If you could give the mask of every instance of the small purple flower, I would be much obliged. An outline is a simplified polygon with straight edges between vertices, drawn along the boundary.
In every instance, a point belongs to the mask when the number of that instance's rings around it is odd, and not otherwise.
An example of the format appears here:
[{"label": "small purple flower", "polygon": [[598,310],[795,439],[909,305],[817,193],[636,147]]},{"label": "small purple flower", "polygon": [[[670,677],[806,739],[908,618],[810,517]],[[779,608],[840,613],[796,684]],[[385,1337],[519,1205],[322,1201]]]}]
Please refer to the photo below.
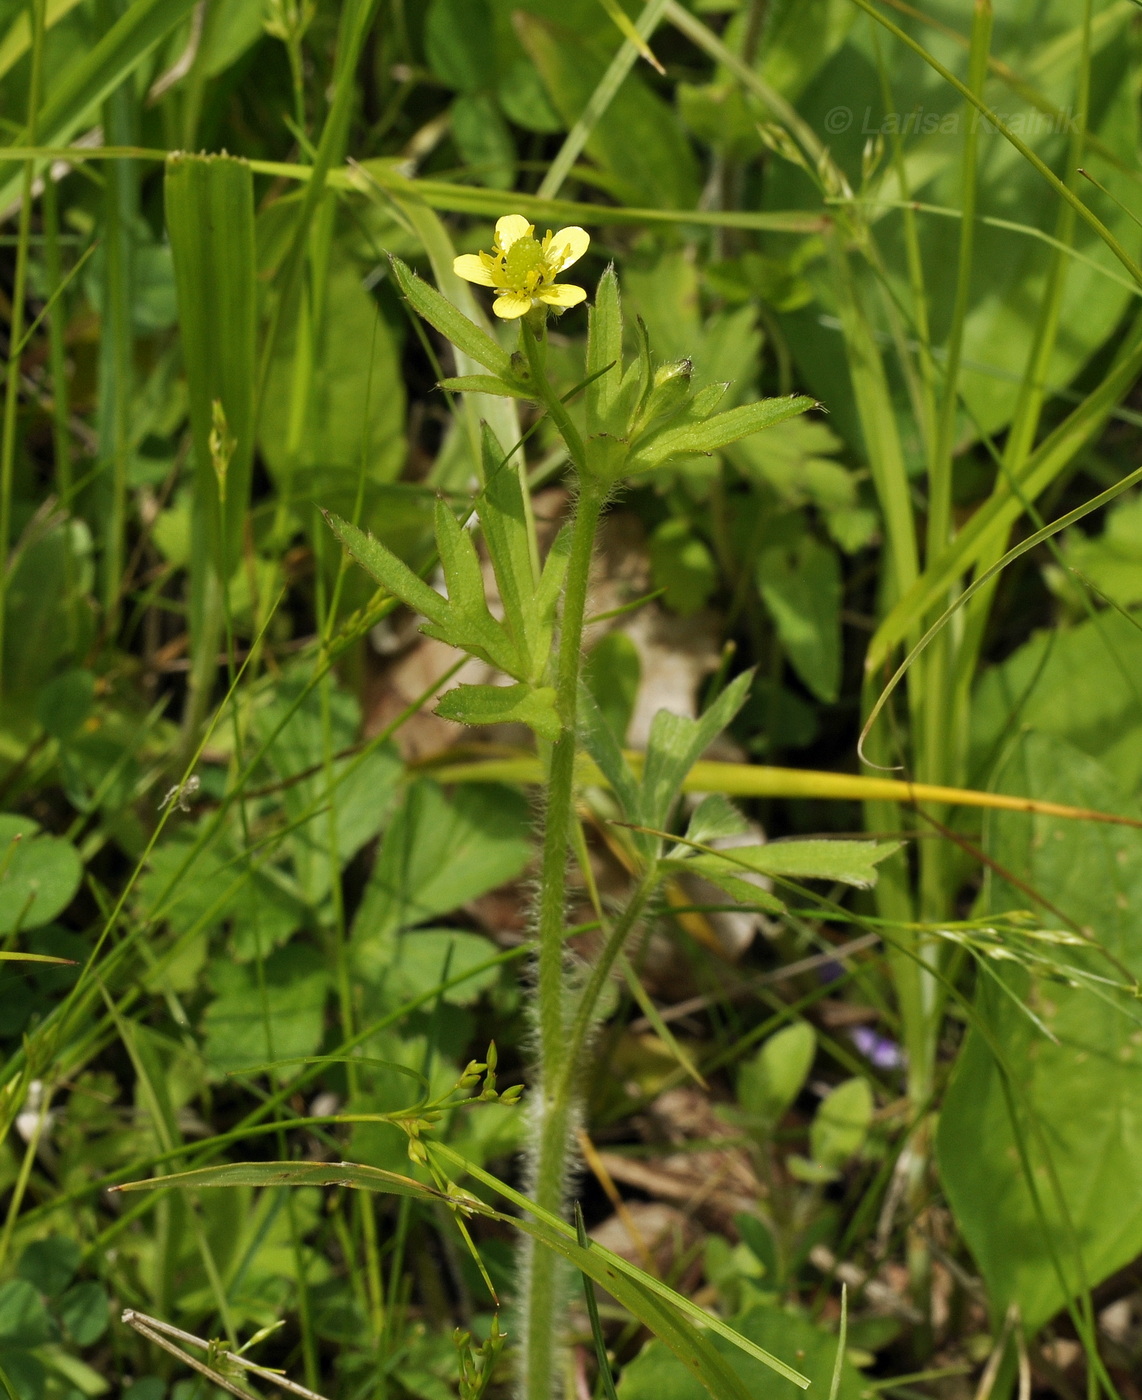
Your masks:
[{"label": "small purple flower", "polygon": [[849,1037],[860,1053],[864,1055],[874,1067],[884,1070],[893,1070],[902,1068],[906,1063],[907,1058],[905,1052],[894,1040],[882,1035],[869,1026],[858,1026],[850,1028]]}]

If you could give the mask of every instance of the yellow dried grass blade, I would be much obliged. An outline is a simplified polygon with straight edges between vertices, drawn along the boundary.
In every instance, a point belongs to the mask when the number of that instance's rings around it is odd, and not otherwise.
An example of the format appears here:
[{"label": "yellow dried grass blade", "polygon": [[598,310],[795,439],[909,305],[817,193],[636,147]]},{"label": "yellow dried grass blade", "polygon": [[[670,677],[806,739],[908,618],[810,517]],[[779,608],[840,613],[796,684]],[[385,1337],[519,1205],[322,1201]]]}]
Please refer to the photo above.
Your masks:
[{"label": "yellow dried grass blade", "polygon": [[648,44],[617,0],[599,0],[600,4],[629,43],[636,49],[640,56],[644,59],[661,74],[665,76],[665,70],[650,48]]},{"label": "yellow dried grass blade", "polygon": [[[714,792],[745,798],[810,798],[846,801],[883,801],[911,805],[923,803],[1010,811],[1142,828],[1141,820],[1126,816],[1011,795],[858,775],[710,761],[696,762],[683,784],[683,791]],[[540,784],[544,776],[538,759],[514,758],[424,766],[440,783],[487,782]],[[590,760],[581,758],[577,781],[586,786],[607,786],[604,776]],[[638,771],[643,755],[628,752],[627,758]]]}]

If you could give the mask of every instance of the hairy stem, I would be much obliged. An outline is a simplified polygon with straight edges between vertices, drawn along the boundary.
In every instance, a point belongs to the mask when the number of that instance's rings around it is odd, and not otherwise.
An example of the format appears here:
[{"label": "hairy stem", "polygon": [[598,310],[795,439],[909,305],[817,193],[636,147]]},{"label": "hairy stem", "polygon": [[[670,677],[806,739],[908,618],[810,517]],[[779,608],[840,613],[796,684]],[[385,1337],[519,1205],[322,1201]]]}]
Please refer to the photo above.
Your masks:
[{"label": "hairy stem", "polygon": [[[572,1109],[569,1095],[561,1093],[567,1056],[567,1001],[563,941],[566,866],[572,839],[576,714],[583,626],[594,540],[606,493],[596,485],[585,482],[577,505],[564,599],[556,678],[557,706],[563,730],[551,750],[538,911],[539,948],[537,978],[538,1086],[534,1092],[531,1124],[532,1194],[539,1207],[559,1214],[563,1210]],[[549,1400],[555,1392],[560,1279],[557,1257],[552,1251],[527,1249],[524,1258],[523,1346],[524,1352],[521,1392],[529,1400]]]}]

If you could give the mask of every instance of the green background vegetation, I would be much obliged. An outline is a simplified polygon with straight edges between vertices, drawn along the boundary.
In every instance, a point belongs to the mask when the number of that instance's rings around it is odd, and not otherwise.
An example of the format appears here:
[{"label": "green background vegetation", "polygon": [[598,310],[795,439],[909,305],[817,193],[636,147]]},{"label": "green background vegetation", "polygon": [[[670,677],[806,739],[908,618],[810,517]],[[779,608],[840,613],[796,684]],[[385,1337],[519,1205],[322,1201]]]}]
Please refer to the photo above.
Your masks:
[{"label": "green background vegetation", "polygon": [[[623,1400],[799,1393],[770,1358],[810,1379],[810,1395],[1136,1397],[1142,1358],[1142,807],[1142,594],[1139,9],[1123,0],[590,0],[0,0],[0,342],[4,355],[0,528],[0,1388],[20,1400],[201,1400],[214,1384],[164,1349],[148,1318],[219,1345],[185,1352],[232,1381],[236,1349],[337,1400],[614,1394]],[[451,269],[454,255],[488,248],[501,214],[590,230],[590,251],[568,274],[592,299],[528,341]],[[583,1026],[547,1184],[537,1102],[576,1006]],[[604,503],[589,470],[612,463],[592,571],[562,575],[560,526]],[[547,647],[586,608],[580,728],[573,723],[579,648],[561,673]],[[547,1328],[554,1379],[519,1378],[519,1339]],[[520,672],[487,646],[515,626],[530,637]],[[651,399],[653,373],[671,365],[691,397]],[[194,1170],[185,1187],[110,1193],[108,1188]],[[536,1253],[520,1275],[520,1219]],[[457,675],[474,693],[436,705]],[[565,1136],[578,1163],[562,1191]]]}]

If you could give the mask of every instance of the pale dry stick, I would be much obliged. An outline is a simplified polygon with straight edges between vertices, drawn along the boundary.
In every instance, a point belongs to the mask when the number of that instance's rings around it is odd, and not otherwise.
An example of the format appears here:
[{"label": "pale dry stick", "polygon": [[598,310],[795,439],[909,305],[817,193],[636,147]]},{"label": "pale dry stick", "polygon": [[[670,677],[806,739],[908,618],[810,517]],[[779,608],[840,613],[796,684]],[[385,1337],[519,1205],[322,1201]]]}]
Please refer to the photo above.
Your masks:
[{"label": "pale dry stick", "polygon": [[980,1379],[975,1396],[975,1400],[990,1400],[990,1398],[1007,1345],[1018,1316],[1017,1304],[1012,1303],[1008,1309],[1001,1335],[993,1347]]},{"label": "pale dry stick", "polygon": [[271,1369],[261,1366],[215,1344],[158,1319],[128,1308],[122,1315],[121,1321],[242,1400],[254,1400],[253,1395],[167,1339],[175,1338],[184,1343],[201,1349],[266,1380],[278,1388],[309,1400],[327,1400],[318,1393],[293,1381]]},{"label": "pale dry stick", "polygon": [[[13,1191],[0,1240],[0,1267],[7,1258],[15,1225],[39,1147],[42,1134],[50,1119],[50,1107],[53,1089],[41,1086],[39,1090],[39,1101],[34,1110],[35,1116],[26,1140],[26,1148]],[[29,1102],[39,1082],[34,1080],[29,1086],[28,1097]]]},{"label": "pale dry stick", "polygon": [[186,47],[172,65],[154,81],[147,93],[147,105],[152,106],[190,72],[198,55],[204,27],[206,7],[206,0],[200,0],[192,12],[190,33]]},{"label": "pale dry stick", "polygon": [[[1014,1329],[1018,1354],[1018,1371],[1019,1381],[1018,1400],[1031,1400],[1032,1384],[1032,1377],[1027,1345],[1025,1334],[1022,1326],[1016,1325]],[[1018,1305],[1013,1303],[1017,1325],[1019,1320]]]}]

